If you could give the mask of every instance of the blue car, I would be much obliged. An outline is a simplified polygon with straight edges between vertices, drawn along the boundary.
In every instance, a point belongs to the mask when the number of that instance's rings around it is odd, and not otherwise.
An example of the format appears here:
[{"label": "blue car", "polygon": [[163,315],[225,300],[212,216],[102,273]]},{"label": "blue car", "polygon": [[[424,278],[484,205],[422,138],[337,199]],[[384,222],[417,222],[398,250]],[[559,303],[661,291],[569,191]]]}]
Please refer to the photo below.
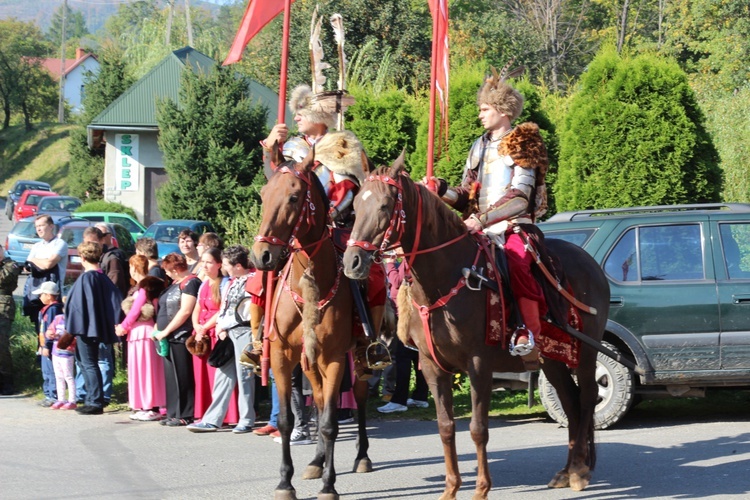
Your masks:
[{"label": "blue car", "polygon": [[168,254],[174,252],[180,253],[178,242],[178,235],[185,229],[189,229],[200,235],[207,232],[214,232],[214,229],[209,222],[196,220],[164,220],[155,223],[148,227],[143,237],[153,238],[157,242],[159,258],[162,258]]}]

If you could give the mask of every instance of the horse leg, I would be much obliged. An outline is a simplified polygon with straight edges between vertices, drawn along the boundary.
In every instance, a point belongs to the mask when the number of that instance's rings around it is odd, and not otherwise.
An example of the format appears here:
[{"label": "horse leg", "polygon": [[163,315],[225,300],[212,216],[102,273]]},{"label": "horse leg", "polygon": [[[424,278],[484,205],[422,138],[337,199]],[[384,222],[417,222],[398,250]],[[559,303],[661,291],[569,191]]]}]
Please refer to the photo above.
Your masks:
[{"label": "horse leg", "polygon": [[319,439],[324,441],[325,453],[324,469],[322,479],[324,485],[318,493],[318,500],[338,500],[339,496],[335,488],[336,475],[334,463],[334,452],[335,442],[338,435],[338,422],[337,415],[339,391],[344,371],[342,363],[347,361],[343,355],[340,361],[329,362],[326,366],[320,356],[318,360],[318,365],[323,376],[322,392],[323,396],[323,410],[319,415],[318,423]]},{"label": "horse leg", "polygon": [[461,485],[461,481],[458,463],[455,436],[455,425],[453,409],[452,374],[444,372],[434,364],[432,360],[420,353],[420,363],[432,395],[435,402],[439,434],[442,441],[446,471],[446,486],[439,500],[454,500]]},{"label": "horse leg", "polygon": [[594,436],[594,415],[598,394],[598,386],[595,379],[596,363],[596,352],[582,345],[579,366],[576,371],[577,376],[578,402],[576,427],[570,426],[569,431],[574,445],[569,451],[568,469],[570,474],[570,487],[575,491],[582,491],[587,487],[591,479],[591,472],[594,468],[596,459]]},{"label": "horse leg", "polygon": [[291,482],[294,471],[289,442],[289,438],[293,427],[293,416],[291,408],[291,373],[292,369],[291,364],[287,360],[283,360],[283,367],[281,363],[272,363],[279,400],[278,428],[282,438],[282,461],[280,471],[281,479],[275,490],[274,497],[275,500],[296,500],[296,491]]},{"label": "horse leg", "polygon": [[471,383],[472,415],[470,425],[470,433],[476,447],[478,468],[476,486],[473,500],[486,499],[491,488],[491,476],[489,470],[487,455],[487,445],[489,438],[488,417],[492,388],[492,380],[491,367],[481,357],[475,357],[469,371]]},{"label": "horse leg", "polygon": [[[304,480],[321,478],[323,474],[323,468],[325,460],[325,444],[324,440],[319,438],[317,441],[314,457],[307,466],[302,477]],[[320,424],[321,418],[324,408],[322,389],[322,381],[320,374],[317,370],[312,370],[306,373],[313,389],[313,395],[314,403],[317,409],[316,434],[320,437]]]},{"label": "horse leg", "polygon": [[555,389],[563,409],[568,419],[568,455],[565,467],[557,473],[547,485],[551,488],[562,488],[571,487],[571,474],[575,473],[576,479],[587,476],[590,471],[579,468],[571,469],[574,462],[575,452],[580,445],[579,441],[580,415],[581,401],[579,388],[573,379],[568,368],[562,363],[555,361],[545,360],[542,366],[546,376]]},{"label": "horse leg", "polygon": [[357,406],[357,420],[358,426],[357,445],[356,443],[358,453],[354,461],[353,472],[360,473],[372,472],[372,462],[368,456],[369,442],[366,425],[367,401],[369,386],[367,381],[362,381],[356,380],[354,383],[354,394]]}]

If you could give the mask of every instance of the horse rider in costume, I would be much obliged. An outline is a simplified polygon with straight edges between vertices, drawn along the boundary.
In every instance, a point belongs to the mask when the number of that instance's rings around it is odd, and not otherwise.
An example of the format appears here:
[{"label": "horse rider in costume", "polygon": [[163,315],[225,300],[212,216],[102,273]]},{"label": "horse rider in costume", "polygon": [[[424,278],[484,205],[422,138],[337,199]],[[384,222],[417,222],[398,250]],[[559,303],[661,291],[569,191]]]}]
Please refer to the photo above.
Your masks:
[{"label": "horse rider in costume", "polygon": [[548,165],[547,152],[537,124],[527,122],[511,126],[523,110],[523,96],[505,81],[506,66],[499,75],[494,69],[478,92],[479,118],[486,132],[474,142],[468,155],[461,186],[449,188],[444,180],[437,178],[439,196],[452,207],[463,212],[465,224],[471,233],[482,231],[497,243],[504,246],[510,277],[510,287],[525,325],[518,327],[510,342],[511,354],[521,356],[528,370],[538,368],[539,352],[533,339],[541,330],[541,318],[547,311],[542,288],[530,272],[534,259],[532,253],[527,251],[521,238],[513,229],[518,226],[531,236],[541,234],[532,223],[546,211],[546,189],[544,181]]},{"label": "horse rider in costume", "polygon": [[[276,142],[283,143],[282,153],[285,159],[301,162],[315,146],[315,164],[314,171],[324,188],[329,201],[329,214],[335,227],[352,228],[354,219],[353,200],[365,176],[365,156],[361,143],[351,131],[328,131],[334,129],[339,112],[355,102],[352,97],[339,91],[314,94],[308,85],[300,85],[292,91],[289,104],[300,135],[289,136],[288,127],[282,123],[275,125],[266,139],[261,142],[264,149],[264,166],[266,175],[270,176],[273,172],[270,159],[270,148]],[[384,269],[380,266],[373,266],[367,285],[367,302],[373,317],[381,317],[385,305],[386,294]],[[368,363],[368,349],[376,340],[362,335],[357,337],[357,345],[355,349],[355,368],[358,378],[365,379],[371,377],[373,365],[380,369],[385,360],[370,353]]]}]

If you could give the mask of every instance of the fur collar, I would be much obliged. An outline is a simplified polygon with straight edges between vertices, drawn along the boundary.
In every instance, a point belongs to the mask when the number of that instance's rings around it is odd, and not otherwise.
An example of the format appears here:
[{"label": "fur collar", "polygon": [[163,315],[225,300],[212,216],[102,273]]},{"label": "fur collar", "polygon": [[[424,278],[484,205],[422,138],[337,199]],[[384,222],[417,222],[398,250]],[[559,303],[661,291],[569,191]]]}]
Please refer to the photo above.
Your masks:
[{"label": "fur collar", "polygon": [[516,164],[524,168],[535,169],[544,176],[549,165],[547,151],[542,137],[539,131],[538,125],[532,122],[525,122],[516,126],[513,131],[503,138],[498,147],[499,154],[506,156],[510,156]]},{"label": "fur collar", "polygon": [[355,177],[361,185],[365,178],[364,159],[364,150],[362,145],[353,132],[345,130],[338,132],[330,132],[324,135],[315,145],[315,159],[335,173]]}]

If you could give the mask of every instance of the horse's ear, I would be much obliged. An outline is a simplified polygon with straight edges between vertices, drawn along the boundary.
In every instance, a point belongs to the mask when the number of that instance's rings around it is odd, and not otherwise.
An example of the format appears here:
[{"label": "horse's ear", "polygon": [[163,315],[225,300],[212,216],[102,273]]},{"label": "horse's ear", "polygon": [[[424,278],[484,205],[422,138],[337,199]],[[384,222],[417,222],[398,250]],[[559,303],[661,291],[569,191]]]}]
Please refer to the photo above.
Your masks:
[{"label": "horse's ear", "polygon": [[275,140],[271,148],[270,155],[270,159],[275,169],[285,161],[283,154],[283,149],[281,145]]},{"label": "horse's ear", "polygon": [[306,172],[311,171],[315,164],[315,146],[313,145],[306,156],[298,166],[297,168],[302,171]]},{"label": "horse's ear", "polygon": [[367,174],[371,172],[375,169],[375,166],[372,161],[366,154],[364,150],[360,152],[361,156],[362,166],[365,174]]},{"label": "horse's ear", "polygon": [[405,148],[403,148],[401,153],[399,156],[392,164],[389,171],[389,175],[393,178],[397,177],[405,168]]}]

